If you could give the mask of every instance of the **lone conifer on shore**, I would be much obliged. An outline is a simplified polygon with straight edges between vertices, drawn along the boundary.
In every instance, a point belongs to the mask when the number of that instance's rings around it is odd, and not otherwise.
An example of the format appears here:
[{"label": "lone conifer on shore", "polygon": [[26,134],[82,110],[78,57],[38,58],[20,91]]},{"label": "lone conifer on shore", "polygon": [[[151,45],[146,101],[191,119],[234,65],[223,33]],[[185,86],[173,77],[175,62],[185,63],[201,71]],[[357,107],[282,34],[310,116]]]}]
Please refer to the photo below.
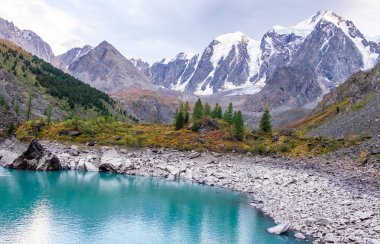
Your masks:
[{"label": "lone conifer on shore", "polygon": [[234,114],[233,122],[234,126],[234,138],[239,141],[243,141],[244,139],[244,120],[241,112],[240,110]]},{"label": "lone conifer on shore", "polygon": [[260,123],[260,130],[264,131],[265,132],[271,132],[272,129],[271,116],[268,108],[265,108]]},{"label": "lone conifer on shore", "polygon": [[184,126],[184,120],[183,111],[179,111],[175,121],[175,129],[178,130],[182,129]]},{"label": "lone conifer on shore", "polygon": [[199,98],[195,104],[193,112],[193,120],[200,120],[202,117],[204,113],[203,109],[203,105],[200,99]]}]

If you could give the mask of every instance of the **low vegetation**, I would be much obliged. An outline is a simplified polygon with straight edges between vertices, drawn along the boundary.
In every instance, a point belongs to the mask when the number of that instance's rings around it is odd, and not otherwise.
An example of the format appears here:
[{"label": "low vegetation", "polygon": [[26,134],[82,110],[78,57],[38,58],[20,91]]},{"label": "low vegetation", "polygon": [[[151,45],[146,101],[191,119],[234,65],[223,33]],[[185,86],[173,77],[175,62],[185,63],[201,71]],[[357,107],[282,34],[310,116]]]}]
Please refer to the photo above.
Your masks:
[{"label": "low vegetation", "polygon": [[[49,125],[46,120],[30,121],[25,123],[16,130],[17,139],[29,141],[33,139],[47,139],[59,141],[63,143],[83,143],[94,142],[100,145],[109,146],[132,147],[138,147],[171,148],[181,150],[213,151],[220,152],[236,152],[257,154],[264,155],[284,155],[294,157],[302,157],[312,155],[318,155],[330,152],[340,148],[355,145],[361,143],[361,138],[352,138],[345,140],[329,140],[321,138],[304,138],[290,130],[273,130],[269,133],[262,130],[252,130],[243,127],[243,140],[238,140],[234,127],[222,119],[215,119],[216,124],[211,124],[214,129],[198,130],[194,130],[194,124],[192,123],[187,127],[177,130],[175,125],[150,124],[144,125],[122,122],[118,121],[112,117],[103,116],[97,118],[84,120],[75,118]],[[214,118],[203,117],[196,122],[202,125],[209,125]]]},{"label": "low vegetation", "polygon": [[[199,98],[194,106],[191,119],[190,118],[190,112],[189,103],[181,104],[180,108],[176,110],[174,118],[174,122],[175,130],[180,130],[187,126],[187,127],[196,132],[203,131],[201,132],[206,132],[219,129],[223,124],[222,128],[223,127],[228,127],[231,139],[239,141],[244,141],[244,119],[241,111],[233,111],[233,107],[232,103],[230,103],[224,114],[221,107],[217,103],[212,111],[211,106],[207,103],[203,106],[202,102]],[[221,123],[222,120],[225,123]]]},{"label": "low vegetation", "polygon": [[305,134],[312,129],[317,127],[329,119],[340,113],[344,110],[349,106],[350,101],[351,100],[347,99],[339,103],[330,105],[330,106],[323,110],[318,112],[313,115],[299,121],[286,128],[291,129],[297,129],[297,130],[300,135],[304,135]]}]

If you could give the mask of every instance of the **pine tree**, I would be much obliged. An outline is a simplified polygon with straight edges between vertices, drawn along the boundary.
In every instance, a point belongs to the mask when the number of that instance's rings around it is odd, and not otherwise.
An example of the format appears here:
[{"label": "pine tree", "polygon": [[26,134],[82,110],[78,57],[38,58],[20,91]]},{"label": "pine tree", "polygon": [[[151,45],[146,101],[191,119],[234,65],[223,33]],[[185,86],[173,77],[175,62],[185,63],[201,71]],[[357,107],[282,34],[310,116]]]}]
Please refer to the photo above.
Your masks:
[{"label": "pine tree", "polygon": [[32,103],[32,96],[30,93],[29,96],[27,105],[26,116],[26,120],[30,120],[31,115]]},{"label": "pine tree", "polygon": [[230,125],[232,124],[233,120],[233,115],[234,115],[233,111],[233,107],[232,103],[230,103],[227,109],[224,114],[224,118],[223,116],[224,121],[228,123]]},{"label": "pine tree", "polygon": [[222,116],[223,112],[221,106],[218,106],[217,113],[216,114],[216,118],[221,119],[222,119]]},{"label": "pine tree", "polygon": [[190,119],[189,116],[190,118],[189,112],[190,108],[189,107],[189,103],[187,100],[186,103],[185,103],[183,111],[184,115],[184,124],[188,124]]},{"label": "pine tree", "polygon": [[271,116],[268,108],[265,108],[260,123],[260,129],[265,132],[271,132],[272,128],[271,120]]},{"label": "pine tree", "polygon": [[183,128],[184,126],[184,119],[183,112],[181,111],[179,111],[178,115],[175,122],[175,130],[178,130]]},{"label": "pine tree", "polygon": [[239,111],[235,113],[233,118],[234,126],[234,138],[239,141],[243,141],[244,137],[244,120],[241,112],[239,109]]},{"label": "pine tree", "polygon": [[46,112],[47,120],[47,124],[49,125],[51,124],[52,114],[52,107],[53,106],[49,105]]},{"label": "pine tree", "polygon": [[173,118],[173,125],[177,124],[176,123],[179,112],[179,110],[177,107]]},{"label": "pine tree", "polygon": [[211,116],[211,108],[209,104],[207,102],[204,107],[204,115],[207,116]]},{"label": "pine tree", "polygon": [[213,118],[221,119],[223,118],[223,114],[222,109],[218,103],[217,102],[213,110],[211,115],[212,115]]},{"label": "pine tree", "polygon": [[203,105],[200,99],[199,98],[195,104],[193,112],[193,120],[200,120],[202,117],[204,112],[203,109]]}]

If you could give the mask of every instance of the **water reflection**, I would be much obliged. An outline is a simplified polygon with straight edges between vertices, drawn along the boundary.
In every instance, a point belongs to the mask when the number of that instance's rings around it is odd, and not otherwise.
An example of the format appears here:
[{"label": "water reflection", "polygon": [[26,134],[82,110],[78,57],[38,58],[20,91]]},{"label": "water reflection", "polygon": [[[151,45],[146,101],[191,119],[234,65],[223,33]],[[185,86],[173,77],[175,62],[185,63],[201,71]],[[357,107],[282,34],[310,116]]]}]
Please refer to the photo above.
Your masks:
[{"label": "water reflection", "polygon": [[196,185],[183,182],[168,182],[151,178],[135,177],[130,177],[122,175],[102,174],[95,172],[31,172],[0,169],[0,243],[145,243],[295,243],[294,238],[283,238],[267,234],[264,228],[274,225],[272,221],[266,218],[249,207],[247,199],[244,195],[220,189]]}]

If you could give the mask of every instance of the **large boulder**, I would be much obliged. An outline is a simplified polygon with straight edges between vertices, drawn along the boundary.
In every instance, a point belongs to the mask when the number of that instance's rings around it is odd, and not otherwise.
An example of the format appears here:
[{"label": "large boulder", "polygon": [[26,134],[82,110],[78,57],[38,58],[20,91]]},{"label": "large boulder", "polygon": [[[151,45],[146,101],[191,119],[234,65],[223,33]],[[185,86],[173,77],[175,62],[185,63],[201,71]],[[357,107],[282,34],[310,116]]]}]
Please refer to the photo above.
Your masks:
[{"label": "large boulder", "polygon": [[130,168],[132,163],[126,157],[121,155],[115,150],[114,149],[110,149],[103,153],[99,167],[99,171],[111,172],[115,173],[117,172],[123,168],[124,169],[126,165]]},{"label": "large boulder", "polygon": [[32,141],[25,152],[14,160],[13,162],[5,165],[6,168],[26,170],[49,171],[55,171],[62,170],[63,168],[57,156],[53,154],[49,151],[44,149],[38,142]]},{"label": "large boulder", "polygon": [[193,131],[197,132],[201,134],[205,134],[211,131],[218,130],[219,128],[219,127],[215,119],[209,118],[205,118],[199,121],[195,121],[190,124],[188,128]]},{"label": "large boulder", "polygon": [[0,149],[0,164],[1,166],[5,166],[11,162],[12,162],[20,155],[16,153],[9,150],[6,150]]}]

